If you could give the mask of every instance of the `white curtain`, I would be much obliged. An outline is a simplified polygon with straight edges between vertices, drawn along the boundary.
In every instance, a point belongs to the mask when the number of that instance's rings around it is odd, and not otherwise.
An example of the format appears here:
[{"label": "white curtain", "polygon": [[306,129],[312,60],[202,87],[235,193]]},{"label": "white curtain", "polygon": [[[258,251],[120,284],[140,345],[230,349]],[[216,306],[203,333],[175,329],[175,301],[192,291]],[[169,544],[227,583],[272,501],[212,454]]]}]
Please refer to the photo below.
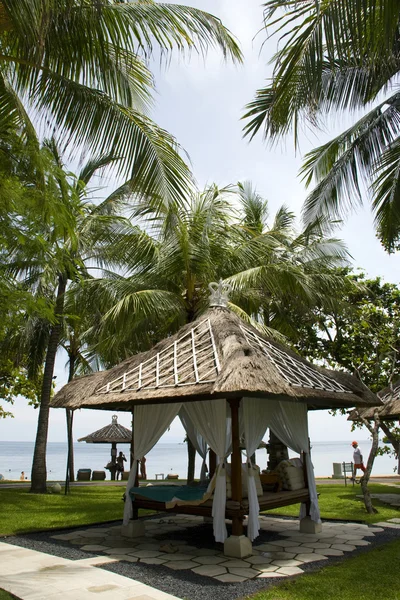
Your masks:
[{"label": "white curtain", "polygon": [[181,403],[175,403],[173,404],[166,404],[135,406],[133,411],[134,431],[134,459],[130,472],[126,488],[126,496],[124,510],[123,524],[127,525],[132,515],[132,503],[129,495],[129,491],[134,485],[137,473],[138,461],[150,451],[170,425],[181,409]]},{"label": "white curtain", "polygon": [[[315,522],[320,523],[320,514],[313,466],[311,460],[309,444],[307,413],[307,405],[303,403],[297,402],[267,400],[266,404],[269,415],[269,427],[286,446],[298,453],[303,452],[305,457],[311,506],[310,511],[311,519]],[[299,518],[303,518],[306,514],[306,505],[302,504]]]},{"label": "white curtain", "polygon": [[230,450],[231,428],[231,422],[227,415],[227,404],[225,400],[205,401],[193,402],[185,404],[185,409],[194,426],[210,447],[217,455],[219,462],[216,474],[216,482],[212,510],[214,535],[216,542],[224,542],[227,537],[227,531],[225,521],[226,493],[226,474],[225,461]]},{"label": "white curtain", "polygon": [[202,435],[198,432],[188,414],[186,410],[184,404],[179,413],[179,417],[186,432],[188,437],[192,443],[195,449],[201,457],[203,459],[201,469],[200,478],[200,482],[203,483],[207,480],[207,467],[206,460],[207,456],[208,446]]},{"label": "white curtain", "polygon": [[240,417],[241,429],[244,433],[248,468],[248,497],[249,507],[247,537],[252,541],[258,536],[259,530],[259,505],[256,486],[254,478],[254,472],[251,468],[251,457],[255,452],[259,445],[267,429],[269,420],[268,409],[269,400],[254,398],[244,398],[241,403]]}]

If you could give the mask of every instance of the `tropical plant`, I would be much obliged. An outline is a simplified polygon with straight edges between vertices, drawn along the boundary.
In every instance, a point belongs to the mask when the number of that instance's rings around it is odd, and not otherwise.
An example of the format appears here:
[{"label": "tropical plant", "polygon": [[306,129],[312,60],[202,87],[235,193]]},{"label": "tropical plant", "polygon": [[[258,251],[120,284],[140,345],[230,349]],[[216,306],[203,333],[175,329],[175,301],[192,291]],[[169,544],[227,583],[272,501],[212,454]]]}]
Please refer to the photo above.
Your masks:
[{"label": "tropical plant", "polygon": [[322,129],[329,114],[334,110],[343,113],[369,109],[357,122],[332,140],[307,154],[301,172],[307,185],[317,183],[304,205],[304,216],[307,224],[324,214],[333,219],[342,216],[361,203],[364,195],[369,195],[374,216],[377,235],[388,253],[398,249],[400,240],[400,107],[396,85],[400,69],[400,0],[387,2],[344,0],[269,0],[264,4],[266,27],[280,36],[281,45],[273,58],[274,68],[272,78],[247,107],[245,133],[252,136],[262,129],[266,138],[272,142],[291,131],[297,146],[301,124]]},{"label": "tropical plant", "polygon": [[35,122],[57,131],[60,139],[76,152],[77,145],[97,156],[111,153],[123,159],[117,164],[125,179],[131,179],[131,187],[136,193],[173,200],[181,198],[191,181],[190,173],[180,156],[174,138],[154,123],[148,116],[154,84],[147,60],[156,51],[168,56],[174,49],[182,53],[186,49],[205,54],[208,47],[218,47],[226,58],[241,61],[241,53],[234,39],[217,18],[203,11],[187,6],[159,3],[149,0],[0,0],[0,135],[10,127],[16,127],[38,147],[35,130],[30,120],[32,114]]},{"label": "tropical plant", "polygon": [[331,269],[346,261],[346,251],[340,241],[325,238],[320,225],[309,228],[299,235],[294,232],[294,216],[284,206],[279,209],[270,226],[266,225],[268,212],[267,204],[248,183],[222,188],[211,186],[201,193],[195,193],[180,207],[166,207],[162,215],[140,204],[135,207],[133,217],[137,222],[136,239],[124,252],[130,268],[126,273],[99,278],[88,282],[96,301],[101,317],[91,331],[93,347],[107,365],[114,365],[127,356],[150,347],[164,337],[176,331],[180,326],[197,318],[208,306],[208,283],[222,278],[232,285],[231,308],[245,319],[253,319],[258,327],[282,330],[286,303],[296,298],[298,305],[310,306],[320,296],[333,292],[339,275]]},{"label": "tropical plant", "polygon": [[32,378],[44,366],[37,431],[32,470],[32,492],[46,492],[46,452],[49,410],[56,353],[63,336],[65,296],[70,282],[91,278],[97,269],[119,267],[124,261],[121,251],[132,234],[132,227],[129,220],[114,213],[115,204],[106,200],[98,204],[86,197],[87,185],[91,177],[99,170],[116,159],[112,156],[102,156],[86,164],[78,176],[66,172],[55,141],[51,140],[45,143],[41,152],[46,169],[42,209],[39,215],[28,211],[20,217],[30,232],[32,243],[20,245],[20,238],[16,235],[13,245],[9,242],[4,269],[30,288],[35,297],[44,299],[51,308],[51,317],[45,318],[41,315],[27,320],[25,331],[21,337],[25,351],[29,356],[29,372]]}]

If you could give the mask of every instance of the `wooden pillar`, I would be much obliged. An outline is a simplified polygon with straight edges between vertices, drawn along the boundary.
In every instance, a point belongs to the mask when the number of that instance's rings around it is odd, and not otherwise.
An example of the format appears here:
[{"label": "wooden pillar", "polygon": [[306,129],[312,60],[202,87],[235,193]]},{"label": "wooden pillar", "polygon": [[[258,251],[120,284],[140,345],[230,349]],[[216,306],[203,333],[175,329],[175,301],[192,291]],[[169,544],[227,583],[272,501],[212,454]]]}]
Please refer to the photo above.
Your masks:
[{"label": "wooden pillar", "polygon": [[210,448],[209,451],[209,476],[210,480],[211,480],[215,473],[216,469],[216,455],[214,451]]},{"label": "wooden pillar", "polygon": [[[240,503],[242,502],[242,463],[240,447],[239,422],[239,412],[240,398],[229,400],[231,410],[232,426],[232,444],[231,467],[231,476],[232,498],[233,501]],[[237,516],[232,519],[232,536],[239,536],[243,535],[243,516]]]},{"label": "wooden pillar", "polygon": [[115,480],[116,478],[116,462],[117,450],[117,446],[115,442],[112,442],[111,451],[111,461],[112,465],[110,470],[111,476],[111,480]]}]

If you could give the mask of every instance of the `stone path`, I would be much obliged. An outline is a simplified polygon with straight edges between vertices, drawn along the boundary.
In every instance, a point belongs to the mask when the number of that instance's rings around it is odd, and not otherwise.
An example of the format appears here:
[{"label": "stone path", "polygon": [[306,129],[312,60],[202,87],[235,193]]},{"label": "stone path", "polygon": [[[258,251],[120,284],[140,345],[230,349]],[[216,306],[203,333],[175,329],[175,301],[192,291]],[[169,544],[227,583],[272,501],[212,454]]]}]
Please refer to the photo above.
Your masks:
[{"label": "stone path", "polygon": [[180,600],[175,597],[129,578],[95,567],[114,560],[105,556],[90,558],[74,561],[53,556],[32,550],[0,542],[0,587],[24,600],[82,600],[92,600],[96,598],[103,600]]},{"label": "stone path", "polygon": [[242,582],[250,579],[272,577],[280,578],[302,573],[302,566],[307,563],[326,560],[332,556],[342,556],[353,551],[358,547],[368,545],[375,533],[383,531],[381,526],[370,527],[364,524],[344,523],[323,523],[323,532],[316,534],[303,534],[299,532],[299,524],[297,520],[260,516],[261,529],[270,533],[271,542],[255,545],[253,556],[243,560],[226,558],[223,553],[215,549],[199,548],[173,536],[179,531],[188,530],[190,540],[190,528],[197,528],[204,522],[201,517],[179,515],[168,518],[150,519],[146,521],[146,534],[144,538],[132,539],[125,538],[120,535],[120,526],[103,526],[54,535],[54,539],[70,543],[85,551],[102,555],[106,555],[114,560],[153,565],[160,565],[179,572],[191,571],[196,574],[213,578],[221,582]]}]

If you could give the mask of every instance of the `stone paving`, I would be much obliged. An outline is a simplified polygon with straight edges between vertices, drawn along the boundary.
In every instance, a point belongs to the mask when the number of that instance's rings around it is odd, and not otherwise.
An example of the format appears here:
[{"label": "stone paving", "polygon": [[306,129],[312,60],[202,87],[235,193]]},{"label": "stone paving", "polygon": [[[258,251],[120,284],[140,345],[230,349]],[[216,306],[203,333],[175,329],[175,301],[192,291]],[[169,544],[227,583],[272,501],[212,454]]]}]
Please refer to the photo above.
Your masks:
[{"label": "stone paving", "polygon": [[120,535],[121,526],[105,526],[85,529],[52,536],[56,540],[67,541],[84,551],[107,556],[115,560],[152,565],[161,565],[179,573],[191,572],[227,583],[240,582],[256,578],[279,578],[301,574],[306,563],[326,560],[333,556],[343,556],[355,551],[357,547],[369,545],[375,533],[383,531],[382,526],[400,528],[399,519],[372,527],[363,524],[349,523],[324,523],[322,532],[315,534],[304,534],[299,532],[299,524],[298,520],[260,516],[261,529],[270,534],[270,541],[253,545],[253,555],[245,559],[229,559],[216,549],[197,547],[173,536],[179,531],[188,530],[190,540],[190,528],[197,528],[204,522],[201,517],[179,515],[166,518],[150,519],[146,521],[146,533],[144,538],[128,539]]}]

